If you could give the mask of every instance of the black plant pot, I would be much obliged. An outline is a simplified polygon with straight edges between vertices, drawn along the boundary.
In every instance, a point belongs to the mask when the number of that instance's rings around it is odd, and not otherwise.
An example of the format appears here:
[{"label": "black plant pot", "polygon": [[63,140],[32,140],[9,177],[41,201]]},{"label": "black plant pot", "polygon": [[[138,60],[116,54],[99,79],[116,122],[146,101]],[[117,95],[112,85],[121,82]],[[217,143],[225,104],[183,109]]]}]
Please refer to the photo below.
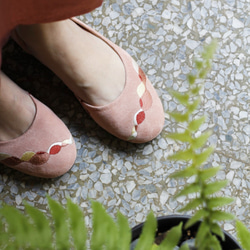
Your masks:
[{"label": "black plant pot", "polygon": [[[156,234],[162,233],[166,232],[174,226],[180,225],[178,224],[183,221],[183,225],[190,217],[191,216],[175,215],[170,215],[168,216],[158,217],[157,220],[158,226],[158,230]],[[225,241],[221,241],[220,238],[221,246],[223,250],[229,250],[242,249],[235,239],[229,234],[227,232],[223,231],[225,235]],[[142,231],[143,223],[141,223],[133,228],[132,231],[132,244],[138,239]],[[188,230],[192,232],[197,232],[198,227],[200,223],[196,223],[196,224],[189,228]],[[185,235],[185,231],[183,228],[183,235]]]}]

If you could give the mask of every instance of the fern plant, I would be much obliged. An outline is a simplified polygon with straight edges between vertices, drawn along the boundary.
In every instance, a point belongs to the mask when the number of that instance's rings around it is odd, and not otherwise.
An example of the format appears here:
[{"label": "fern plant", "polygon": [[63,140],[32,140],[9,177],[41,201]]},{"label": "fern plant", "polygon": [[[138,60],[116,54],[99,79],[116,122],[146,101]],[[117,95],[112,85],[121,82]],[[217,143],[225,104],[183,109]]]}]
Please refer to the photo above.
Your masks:
[{"label": "fern plant", "polygon": [[[68,250],[70,249],[83,250],[89,249],[94,250],[129,250],[131,242],[131,230],[129,226],[128,220],[125,216],[118,212],[116,221],[111,217],[100,203],[92,201],[92,208],[93,212],[92,223],[93,230],[89,237],[85,223],[84,215],[80,207],[68,199],[66,208],[48,196],[49,209],[51,213],[51,218],[32,206],[25,204],[25,213],[22,213],[17,209],[11,206],[5,205],[0,209],[0,250],[6,249],[10,250],[23,249],[38,249],[51,250],[49,249]],[[156,219],[151,211],[148,215],[142,233],[136,246],[136,250],[153,250],[155,234],[157,227]],[[169,244],[177,244],[181,234],[181,225],[172,229],[166,240],[159,246],[169,250]],[[167,239],[174,238],[171,243]]]},{"label": "fern plant", "polygon": [[[168,158],[171,160],[184,162],[187,167],[180,171],[173,174],[172,178],[191,178],[195,181],[189,184],[187,182],[184,187],[175,197],[186,196],[189,200],[186,206],[184,206],[179,212],[196,211],[190,220],[186,223],[185,228],[188,228],[200,220],[202,221],[197,233],[195,240],[196,248],[200,250],[219,250],[221,247],[217,235],[224,241],[224,234],[218,222],[229,220],[233,220],[234,216],[221,210],[226,205],[230,204],[233,200],[231,197],[216,196],[216,193],[227,185],[227,180],[215,181],[214,178],[220,169],[220,167],[209,167],[205,166],[206,161],[213,151],[213,147],[204,147],[210,135],[210,131],[201,134],[197,136],[200,126],[205,122],[205,116],[199,117],[192,117],[195,111],[200,103],[199,92],[201,88],[199,84],[200,80],[204,79],[211,66],[211,61],[216,48],[216,42],[214,41],[204,49],[200,60],[195,61],[196,71],[188,76],[189,90],[183,94],[175,91],[171,91],[172,96],[181,104],[185,107],[184,112],[180,113],[168,113],[182,128],[182,132],[170,133],[166,137],[180,142],[186,146],[186,148],[177,152]],[[192,200],[189,199],[190,195],[195,196]]]}]

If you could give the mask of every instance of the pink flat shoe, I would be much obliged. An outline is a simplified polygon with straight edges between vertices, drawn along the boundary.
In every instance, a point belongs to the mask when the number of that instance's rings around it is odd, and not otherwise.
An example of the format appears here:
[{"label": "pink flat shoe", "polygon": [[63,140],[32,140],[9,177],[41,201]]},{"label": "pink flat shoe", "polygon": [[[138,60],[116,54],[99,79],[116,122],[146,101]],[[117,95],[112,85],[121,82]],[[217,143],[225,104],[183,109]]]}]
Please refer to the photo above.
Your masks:
[{"label": "pink flat shoe", "polygon": [[98,124],[107,131],[120,139],[136,143],[142,143],[150,141],[161,133],[164,123],[164,113],[162,104],[153,86],[141,69],[128,53],[79,20],[80,19],[74,18],[70,19],[81,27],[107,43],[118,55],[122,61],[125,69],[126,77],[125,88],[118,98],[109,104],[104,106],[93,106],[84,102],[83,100],[79,99],[83,107]]},{"label": "pink flat shoe", "polygon": [[[161,133],[164,123],[164,113],[162,104],[153,86],[141,69],[128,53],[76,18],[71,18],[71,20],[81,27],[107,43],[118,55],[123,63],[126,75],[126,80],[124,89],[118,98],[109,104],[104,106],[94,106],[84,102],[75,92],[75,94],[83,107],[95,121],[98,124],[104,129],[115,136],[123,140],[135,143],[142,143],[150,141]],[[30,53],[29,49],[19,36],[15,30],[12,33],[12,37],[26,52]]]},{"label": "pink flat shoe", "polygon": [[35,98],[30,96],[36,107],[36,114],[32,124],[28,130],[24,134],[17,138],[12,140],[0,142],[0,163],[27,174],[38,177],[51,178],[60,176],[67,172],[73,166],[76,156],[76,150],[74,141],[70,132],[61,120],[47,107]]}]

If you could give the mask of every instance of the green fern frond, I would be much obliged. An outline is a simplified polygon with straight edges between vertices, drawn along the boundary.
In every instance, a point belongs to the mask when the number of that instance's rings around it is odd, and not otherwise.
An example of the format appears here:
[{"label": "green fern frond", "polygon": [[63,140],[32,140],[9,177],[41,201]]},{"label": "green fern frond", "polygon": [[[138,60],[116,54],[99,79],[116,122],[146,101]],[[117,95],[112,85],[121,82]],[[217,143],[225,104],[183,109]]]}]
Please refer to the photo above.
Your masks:
[{"label": "green fern frond", "polygon": [[231,203],[233,199],[226,197],[214,197],[215,194],[225,187],[227,181],[214,181],[213,179],[221,168],[217,167],[211,167],[207,168],[205,164],[210,156],[214,151],[214,147],[205,147],[205,146],[212,132],[208,131],[203,133],[195,137],[201,126],[205,121],[205,116],[193,119],[194,113],[200,103],[199,93],[202,87],[200,80],[204,79],[211,67],[211,61],[216,48],[216,43],[214,40],[211,44],[205,47],[200,60],[195,60],[195,68],[194,72],[188,76],[189,88],[186,93],[177,94],[176,92],[172,92],[173,95],[180,104],[184,105],[185,109],[182,113],[171,113],[170,117],[174,118],[174,120],[181,124],[181,128],[185,130],[181,133],[176,133],[168,134],[167,137],[180,142],[185,143],[184,150],[180,150],[169,157],[170,160],[179,161],[190,164],[188,167],[171,175],[171,177],[178,178],[188,178],[193,177],[193,182],[185,185],[183,189],[175,197],[184,196],[188,197],[191,194],[195,194],[196,198],[189,200],[185,206],[179,210],[180,212],[193,210],[197,211],[191,219],[186,223],[185,227],[189,227],[200,220],[202,220],[196,238],[196,246],[199,250],[220,249],[220,245],[218,240],[213,234],[223,238],[223,234],[218,224],[219,221],[232,220],[233,216],[225,212],[218,210]]},{"label": "green fern frond", "polygon": [[52,244],[52,231],[50,227],[50,223],[47,217],[39,210],[28,204],[25,204],[25,208],[27,216],[31,219],[31,222],[34,227],[33,229],[32,236],[33,240],[34,238],[33,247],[38,247],[38,246],[42,249],[53,249]]},{"label": "green fern frond", "polygon": [[68,220],[66,210],[56,201],[52,199],[49,196],[47,197],[49,206],[53,220],[54,224],[55,242],[55,248],[58,249],[69,249],[70,247],[70,243],[69,245],[70,240],[69,233]]},{"label": "green fern frond", "polygon": [[182,142],[189,142],[189,144],[192,140],[192,138],[189,132],[190,131],[186,131],[182,133],[175,133],[167,134],[166,137],[170,139],[176,140]]},{"label": "green fern frond", "polygon": [[[0,249],[40,249],[48,250],[51,249],[79,249],[83,250],[88,248],[86,247],[87,237],[87,229],[84,220],[84,215],[79,206],[68,199],[66,208],[48,196],[47,196],[50,211],[52,216],[50,219],[43,213],[37,209],[27,204],[25,206],[25,213],[20,212],[17,208],[6,205],[0,208],[0,217],[1,221],[0,228]],[[105,246],[109,250],[130,250],[131,234],[127,218],[118,212],[117,222],[110,217],[100,203],[92,202],[93,216],[93,220],[92,249],[101,249]],[[146,224],[156,223],[156,219],[151,217],[151,221]],[[154,238],[155,232],[151,232],[151,237]]]},{"label": "green fern frond", "polygon": [[215,181],[211,183],[207,183],[204,185],[204,189],[203,192],[205,196],[208,196],[218,192],[223,188],[227,186],[228,182],[227,180],[222,180],[224,181]]},{"label": "green fern frond", "polygon": [[198,208],[203,204],[204,200],[201,198],[196,198],[190,201],[182,208],[177,211],[179,212],[184,212],[197,209]]},{"label": "green fern frond", "polygon": [[238,221],[236,221],[236,223],[237,237],[239,241],[243,248],[243,249],[248,250],[250,249],[250,233],[246,227],[242,222]]},{"label": "green fern frond", "polygon": [[152,212],[150,212],[147,217],[147,219],[145,223],[141,234],[138,242],[136,246],[135,250],[151,250],[151,248],[154,242],[156,229],[157,227],[156,220]]},{"label": "green fern frond", "polygon": [[209,216],[209,212],[205,209],[204,208],[197,211],[196,212],[187,222],[185,225],[185,229],[187,229],[193,225],[197,222],[204,218],[207,218],[205,217]]},{"label": "green fern frond", "polygon": [[180,240],[182,233],[182,227],[183,223],[181,222],[180,224],[172,228],[168,231],[167,235],[160,245],[158,249],[159,250],[173,250],[178,244]]},{"label": "green fern frond", "polygon": [[68,213],[70,229],[72,237],[74,244],[75,249],[78,250],[86,250],[87,233],[87,229],[86,229],[84,217],[82,212],[78,205],[74,204],[70,199],[68,199],[67,204],[67,213]]},{"label": "green fern frond", "polygon": [[187,129],[192,132],[193,132],[197,131],[200,127],[205,121],[205,116],[202,116],[202,117],[192,120],[188,125]]},{"label": "green fern frond", "polygon": [[176,178],[174,179],[181,178],[189,178],[189,177],[197,175],[199,170],[195,168],[195,167],[193,164],[188,167],[183,169],[184,170],[177,171],[171,174],[170,177],[171,178]]},{"label": "green fern frond", "polygon": [[200,183],[195,182],[194,183],[188,184],[185,186],[185,188],[180,191],[175,197],[176,198],[183,196],[187,196],[187,195],[195,193],[200,192],[201,188],[202,187],[198,184]]},{"label": "green fern frond", "polygon": [[119,212],[118,211],[117,217],[117,221],[119,233],[120,238],[119,239],[119,246],[120,246],[119,250],[126,250],[130,249],[131,235],[131,230],[129,226],[128,219],[123,215]]},{"label": "green fern frond", "polygon": [[213,210],[215,208],[221,207],[231,204],[234,200],[233,198],[227,197],[213,197],[209,198],[209,199],[207,203],[207,208]]}]

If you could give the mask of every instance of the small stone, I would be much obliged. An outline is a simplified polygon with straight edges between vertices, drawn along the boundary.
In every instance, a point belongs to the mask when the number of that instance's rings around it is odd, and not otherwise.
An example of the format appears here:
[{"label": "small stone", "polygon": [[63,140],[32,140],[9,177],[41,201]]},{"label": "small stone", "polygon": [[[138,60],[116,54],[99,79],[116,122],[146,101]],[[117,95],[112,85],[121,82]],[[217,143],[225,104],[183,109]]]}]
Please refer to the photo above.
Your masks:
[{"label": "small stone", "polygon": [[239,189],[242,181],[240,180],[242,179],[236,178],[233,180],[233,184],[237,187],[235,188]]},{"label": "small stone", "polygon": [[18,187],[16,185],[12,185],[10,189],[11,193],[16,194],[18,193]]},{"label": "small stone", "polygon": [[143,214],[142,213],[138,213],[136,216],[135,220],[138,222],[142,222],[143,220]]},{"label": "small stone", "polygon": [[171,12],[170,11],[165,9],[162,14],[162,17],[165,19],[170,19],[171,17]]},{"label": "small stone", "polygon": [[106,174],[102,174],[100,178],[100,179],[103,184],[107,184],[111,183],[112,179],[112,174],[110,173],[104,173]]},{"label": "small stone", "polygon": [[134,10],[132,14],[133,17],[135,18],[142,15],[144,13],[144,9],[139,7],[135,9]]},{"label": "small stone", "polygon": [[22,203],[22,199],[21,195],[17,195],[15,198],[15,203],[16,201],[17,205],[20,205]]},{"label": "small stone", "polygon": [[139,200],[141,196],[141,191],[136,189],[132,192],[132,199],[135,200]]},{"label": "small stone", "polygon": [[169,48],[169,52],[172,52],[176,50],[177,49],[177,45],[174,43],[172,43]]},{"label": "small stone", "polygon": [[130,181],[128,182],[127,183],[126,187],[128,192],[129,193],[134,189],[136,185],[134,181]]},{"label": "small stone", "polygon": [[153,148],[152,145],[148,145],[144,148],[143,153],[143,155],[148,155],[152,153],[153,152]]},{"label": "small stone", "polygon": [[110,23],[111,22],[110,17],[105,17],[102,22],[103,26],[108,26]]},{"label": "small stone", "polygon": [[172,62],[168,63],[167,63],[165,67],[166,72],[167,71],[171,71],[174,67],[174,63]]},{"label": "small stone", "polygon": [[231,169],[237,169],[241,167],[242,165],[242,163],[237,161],[232,161],[232,162],[230,166]]},{"label": "small stone", "polygon": [[246,135],[250,136],[250,125],[246,125],[243,129],[243,130],[246,134]]},{"label": "small stone", "polygon": [[248,112],[244,111],[241,111],[239,114],[240,119],[243,119],[248,118]]},{"label": "small stone", "polygon": [[235,229],[233,225],[229,223],[225,223],[224,225],[224,229],[227,231]]},{"label": "small stone", "polygon": [[231,135],[227,135],[226,136],[225,135],[226,141],[231,142],[233,138],[232,137]]},{"label": "small stone", "polygon": [[198,41],[188,39],[186,42],[186,46],[192,50],[193,50],[199,46],[199,42],[196,42]]},{"label": "small stone", "polygon": [[92,181],[95,182],[99,179],[100,175],[100,173],[99,172],[95,172],[93,173],[89,176]]},{"label": "small stone", "polygon": [[162,138],[161,138],[158,143],[159,147],[162,149],[166,149],[167,147],[167,145],[166,140],[165,140]]},{"label": "small stone", "polygon": [[238,19],[234,17],[233,18],[232,27],[238,29],[239,28],[243,28],[244,27],[244,23],[242,22]]},{"label": "small stone", "polygon": [[169,194],[165,191],[163,191],[160,196],[160,203],[163,205],[165,205],[169,197]]},{"label": "small stone", "polygon": [[99,180],[98,182],[94,184],[94,188],[98,191],[100,192],[103,191],[103,185]]},{"label": "small stone", "polygon": [[234,176],[234,171],[230,171],[226,176],[226,180],[227,179],[230,181],[232,181]]},{"label": "small stone", "polygon": [[126,193],[124,196],[124,198],[126,202],[130,202],[131,200],[131,195]]},{"label": "small stone", "polygon": [[225,126],[225,122],[223,118],[224,117],[219,116],[221,117],[218,117],[218,124],[223,128],[221,129],[226,130],[227,128],[226,124]]},{"label": "small stone", "polygon": [[238,107],[232,107],[230,108],[231,112],[232,112],[236,115],[238,115],[240,110],[239,109]]}]

